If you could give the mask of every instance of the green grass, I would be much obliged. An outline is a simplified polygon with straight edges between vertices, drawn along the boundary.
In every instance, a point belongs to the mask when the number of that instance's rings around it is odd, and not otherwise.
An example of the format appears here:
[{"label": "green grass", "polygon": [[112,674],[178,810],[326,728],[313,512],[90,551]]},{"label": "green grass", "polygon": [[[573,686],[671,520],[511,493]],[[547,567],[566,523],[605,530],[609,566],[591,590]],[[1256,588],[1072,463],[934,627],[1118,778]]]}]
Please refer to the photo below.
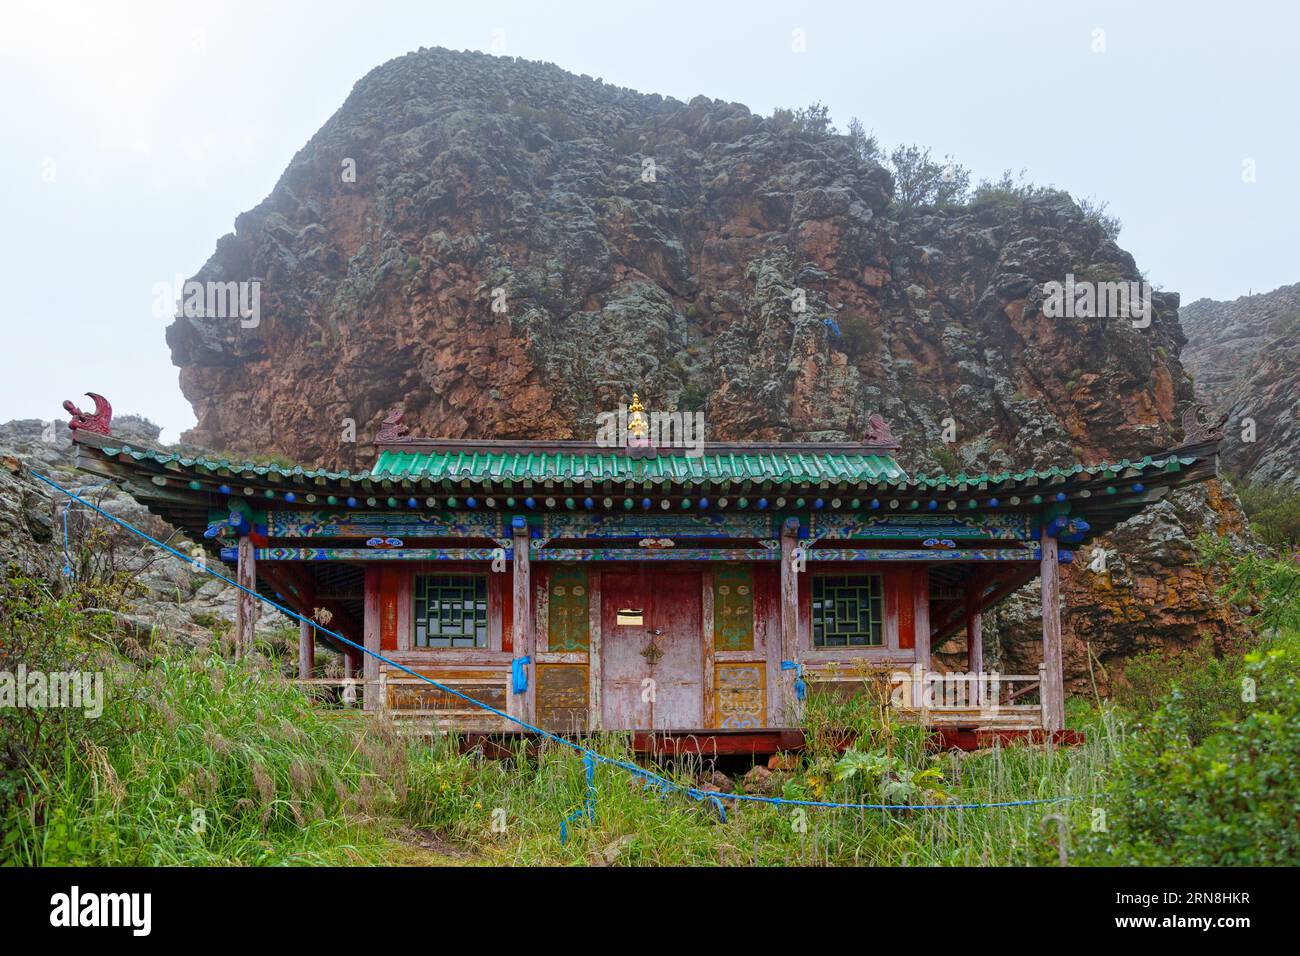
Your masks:
[{"label": "green grass", "polygon": [[[109,732],[94,743],[69,737],[47,764],[29,771],[23,796],[6,811],[3,861],[12,864],[450,864],[543,865],[1052,865],[1057,861],[1062,817],[1069,852],[1088,839],[1094,808],[1107,805],[1110,774],[1133,737],[1118,709],[1071,702],[1070,723],[1088,734],[1085,744],[1068,748],[1028,744],[1000,746],[971,754],[930,752],[917,728],[883,719],[866,697],[820,709],[810,700],[810,748],[790,771],[774,773],[763,793],[824,801],[992,803],[1073,795],[1069,804],[973,810],[884,811],[801,808],[725,801],[726,823],[710,805],[679,794],[662,795],[618,767],[598,767],[594,819],[575,822],[565,845],[560,842],[559,822],[583,805],[586,782],[580,754],[550,742],[500,760],[462,751],[453,738],[401,739],[382,723],[354,715],[328,716],[266,666],[177,653],[145,671],[119,673],[103,717]],[[682,785],[699,786],[712,769],[697,758],[658,765],[657,770]],[[606,733],[589,742],[603,755],[633,761],[627,736]],[[855,761],[831,750],[835,727],[853,727]],[[845,765],[861,762],[876,772],[847,774]],[[739,792],[747,779],[732,771]]]},{"label": "green grass", "polygon": [[[586,781],[580,756],[551,744],[532,756],[519,752],[510,761],[489,760],[442,745],[430,747],[411,761],[405,813],[414,824],[434,828],[487,863],[513,865],[617,863],[621,865],[1013,865],[1055,862],[1058,832],[1051,814],[1062,813],[1075,828],[1090,816],[1088,797],[1118,738],[1113,720],[1102,716],[1088,745],[1070,749],[1023,745],[997,748],[977,755],[917,753],[919,765],[942,772],[949,802],[999,802],[1080,793],[1085,799],[1058,807],[909,811],[829,810],[726,801],[726,823],[710,806],[680,795],[662,796],[618,768],[597,768],[595,819],[571,827],[568,844],[560,844],[559,821],[581,806]],[[838,781],[820,770],[829,755],[811,752],[798,769],[778,776],[775,794],[798,798],[870,803],[855,781]],[[660,770],[681,784],[698,784],[704,766],[688,759]],[[625,739],[608,734],[594,744],[601,753],[631,760]],[[493,811],[505,824],[504,832],[493,832]]]}]

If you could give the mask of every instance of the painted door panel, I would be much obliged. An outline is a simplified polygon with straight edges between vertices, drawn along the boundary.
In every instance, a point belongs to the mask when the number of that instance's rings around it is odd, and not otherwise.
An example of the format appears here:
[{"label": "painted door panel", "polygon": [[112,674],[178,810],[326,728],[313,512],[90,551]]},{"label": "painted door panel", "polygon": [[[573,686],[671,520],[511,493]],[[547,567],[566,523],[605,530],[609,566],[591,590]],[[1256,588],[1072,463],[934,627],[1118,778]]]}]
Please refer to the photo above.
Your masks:
[{"label": "painted door panel", "polygon": [[619,608],[644,608],[637,574],[602,572],[601,616],[602,726],[606,729],[624,729],[650,726],[648,709],[641,700],[641,676],[645,660],[638,655],[644,641],[641,627],[616,625]]},{"label": "painted door panel", "polygon": [[[702,579],[699,572],[649,570],[638,573],[604,572],[602,579],[602,680],[603,724],[606,729],[691,729],[703,727]],[[642,624],[618,625],[617,618],[619,608],[641,608]]]}]

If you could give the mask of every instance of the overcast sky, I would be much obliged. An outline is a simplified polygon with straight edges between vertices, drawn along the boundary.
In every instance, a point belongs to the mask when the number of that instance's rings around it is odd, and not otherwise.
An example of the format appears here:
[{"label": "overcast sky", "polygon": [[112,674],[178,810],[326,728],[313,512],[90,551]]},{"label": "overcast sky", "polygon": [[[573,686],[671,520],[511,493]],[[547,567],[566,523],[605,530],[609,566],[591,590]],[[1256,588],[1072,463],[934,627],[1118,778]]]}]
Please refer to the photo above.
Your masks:
[{"label": "overcast sky", "polygon": [[370,68],[420,46],[474,49],[542,60],[613,83],[688,100],[699,93],[745,104],[758,113],[822,100],[842,129],[855,115],[886,144],[916,141],[969,166],[977,178],[1024,167],[1030,180],[1106,201],[1125,224],[1120,240],[1155,285],[1181,292],[1185,303],[1204,296],[1227,299],[1300,281],[1300,191],[1296,183],[1300,74],[1295,49],[1300,17],[1290,5],[1235,3],[910,2],[786,3],[627,2],[284,2],[121,3],[0,0],[0,136],[0,275],[5,291],[0,419],[61,417],[60,401],[92,389],[108,395],[118,413],[144,413],[164,426],[164,441],[193,424],[163,337],[168,318],[153,314],[154,284],[195,274],[239,214],[264,199],[289,161]]}]

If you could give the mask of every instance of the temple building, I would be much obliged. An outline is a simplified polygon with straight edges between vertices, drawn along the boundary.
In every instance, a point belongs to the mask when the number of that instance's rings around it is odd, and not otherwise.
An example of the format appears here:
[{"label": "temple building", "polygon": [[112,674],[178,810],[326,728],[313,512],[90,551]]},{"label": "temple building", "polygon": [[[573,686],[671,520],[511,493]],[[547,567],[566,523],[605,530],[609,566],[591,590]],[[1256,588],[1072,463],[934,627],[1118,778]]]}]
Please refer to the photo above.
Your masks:
[{"label": "temple building", "polygon": [[[628,729],[639,740],[686,740],[715,751],[774,751],[794,744],[806,695],[820,689],[851,689],[883,674],[896,707],[971,745],[993,732],[1052,734],[1064,728],[1058,568],[1097,536],[1183,484],[1215,476],[1220,433],[1189,408],[1183,446],[1136,459],[1010,474],[908,475],[894,458],[900,446],[877,415],[862,441],[839,443],[709,443],[690,449],[657,446],[645,437],[644,410],[634,403],[622,446],[575,441],[441,440],[412,437],[396,412],[383,423],[372,468],[358,473],[187,457],[118,440],[96,395],[97,413],[85,415],[69,404],[80,469],[120,482],[136,499],[235,568],[235,579],[393,661],[515,717],[559,733]],[[339,648],[361,687],[363,705],[438,729],[491,735],[519,728],[345,644]],[[985,674],[980,614],[1037,575],[1042,579],[1043,666],[1033,675]],[[930,648],[964,631],[969,671],[953,676],[934,672]],[[248,648],[260,602],[241,595],[236,648]],[[315,642],[332,638],[301,626],[300,677],[312,680]]]}]

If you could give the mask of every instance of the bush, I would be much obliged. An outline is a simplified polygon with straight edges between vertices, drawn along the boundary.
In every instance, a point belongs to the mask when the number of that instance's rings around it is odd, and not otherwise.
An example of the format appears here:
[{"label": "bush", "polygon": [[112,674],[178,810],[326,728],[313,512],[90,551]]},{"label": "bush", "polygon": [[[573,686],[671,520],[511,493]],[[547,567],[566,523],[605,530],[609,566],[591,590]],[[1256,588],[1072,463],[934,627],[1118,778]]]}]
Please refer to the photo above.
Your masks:
[{"label": "bush", "polygon": [[1260,539],[1272,549],[1287,552],[1300,550],[1300,493],[1288,486],[1276,485],[1257,485],[1242,481],[1235,484],[1238,495],[1253,530]]},{"label": "bush", "polygon": [[1287,558],[1275,559],[1252,553],[1234,557],[1226,540],[1204,535],[1195,541],[1204,563],[1217,565],[1225,571],[1228,580],[1218,593],[1229,603],[1251,612],[1253,625],[1258,632],[1275,632],[1281,630],[1300,630],[1300,554],[1294,554]]},{"label": "bush", "polygon": [[1256,700],[1237,683],[1237,700],[1225,709],[1209,734],[1196,742],[1197,726],[1205,717],[1188,697],[1174,690],[1117,760],[1105,802],[1107,832],[1088,834],[1085,857],[1089,862],[1125,865],[1293,865],[1300,856],[1300,777],[1293,770],[1300,761],[1300,633],[1290,632],[1244,656],[1242,676],[1251,679]]},{"label": "bush", "polygon": [[860,159],[871,162],[879,162],[881,158],[879,142],[873,133],[868,134],[860,120],[855,117],[849,123],[847,135],[851,146]]},{"label": "bush", "polygon": [[855,312],[845,312],[836,319],[840,332],[838,343],[845,354],[856,360],[865,357],[879,354],[883,345],[883,337],[870,317],[864,314]]},{"label": "bush", "polygon": [[1185,718],[1190,741],[1196,745],[1213,732],[1216,723],[1226,715],[1236,712],[1241,701],[1240,683],[1245,661],[1238,655],[1216,656],[1212,642],[1205,641],[1190,648],[1179,649],[1171,656],[1157,650],[1131,659],[1124,668],[1125,685],[1118,688],[1114,695],[1115,703],[1137,719],[1140,724],[1149,721],[1169,699],[1177,699]]},{"label": "bush", "polygon": [[831,119],[828,106],[816,101],[807,107],[793,110],[785,108],[774,109],[771,121],[783,130],[790,130],[806,134],[814,138],[824,138],[838,134],[838,132]]},{"label": "bush", "polygon": [[1086,197],[1077,201],[1078,205],[1084,216],[1085,220],[1098,226],[1107,237],[1113,242],[1117,240],[1122,228],[1122,223],[1119,217],[1107,213],[1108,204],[1105,200],[1097,201]]},{"label": "bush", "polygon": [[1027,200],[1044,196],[1050,192],[1050,188],[1037,186],[1027,181],[1024,168],[1015,174],[1007,168],[998,180],[983,179],[974,189],[970,200],[972,206],[989,206],[1005,208],[1015,207]]},{"label": "bush", "polygon": [[924,207],[944,207],[964,202],[968,197],[970,182],[970,171],[947,156],[942,164],[932,160],[929,148],[923,149],[915,145],[905,146],[899,145],[889,153],[886,165],[894,176],[895,186],[893,201],[900,210],[907,211]]}]

